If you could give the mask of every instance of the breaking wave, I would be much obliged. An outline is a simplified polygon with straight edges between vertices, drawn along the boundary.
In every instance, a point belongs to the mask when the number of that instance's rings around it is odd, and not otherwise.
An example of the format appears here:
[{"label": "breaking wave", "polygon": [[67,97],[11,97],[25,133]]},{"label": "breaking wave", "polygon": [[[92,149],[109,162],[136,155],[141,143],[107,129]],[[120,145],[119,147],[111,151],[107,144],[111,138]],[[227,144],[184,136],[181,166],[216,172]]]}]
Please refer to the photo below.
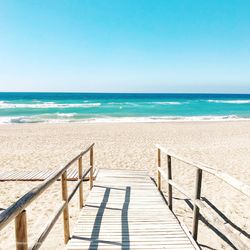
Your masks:
[{"label": "breaking wave", "polygon": [[185,102],[186,103],[182,102],[170,101],[168,102],[150,102],[153,104],[168,105],[179,105],[187,103]]},{"label": "breaking wave", "polygon": [[208,102],[213,103],[218,103],[233,104],[250,104],[250,100],[208,100]]},{"label": "breaking wave", "polygon": [[53,102],[36,103],[32,104],[31,104],[11,103],[2,101],[0,101],[0,108],[2,109],[21,108],[29,108],[38,109],[57,108],[86,108],[97,107],[101,106],[101,103],[77,103],[65,104],[61,104]]},{"label": "breaking wave", "polygon": [[55,117],[48,114],[43,115],[39,116],[22,116],[4,117],[0,117],[0,124],[10,124],[33,123],[68,123],[72,122],[85,123],[148,123],[167,122],[176,121],[174,122],[197,121],[227,121],[246,120],[250,120],[250,118],[239,117],[235,115],[221,116],[191,116],[187,117],[183,116],[162,116],[140,117],[105,117],[87,118],[83,118],[75,119],[74,116],[77,115],[72,113],[67,114],[62,113],[58,113]]}]

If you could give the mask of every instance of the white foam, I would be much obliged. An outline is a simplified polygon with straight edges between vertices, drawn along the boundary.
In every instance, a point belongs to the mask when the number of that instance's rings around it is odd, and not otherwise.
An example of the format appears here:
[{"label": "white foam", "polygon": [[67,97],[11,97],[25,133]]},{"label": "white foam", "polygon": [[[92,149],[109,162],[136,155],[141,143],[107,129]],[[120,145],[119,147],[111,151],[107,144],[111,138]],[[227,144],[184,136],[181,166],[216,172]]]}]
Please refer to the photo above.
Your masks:
[{"label": "white foam", "polygon": [[113,105],[123,105],[136,106],[148,104],[152,104],[167,105],[177,105],[186,104],[189,102],[184,102],[168,101],[168,102],[166,101],[164,102],[140,102],[136,103],[130,102],[108,102],[108,104]]},{"label": "white foam", "polygon": [[44,120],[33,117],[18,116],[15,116],[11,117],[0,117],[0,124],[7,124],[24,123],[37,123],[44,122],[42,121]]},{"label": "white foam", "polygon": [[60,104],[52,102],[47,102],[36,104],[26,104],[12,103],[1,101],[0,102],[0,109],[4,109],[21,108],[32,108],[36,109],[57,108],[76,108],[80,107],[85,108],[96,107],[101,106],[101,103],[84,103],[66,104]]},{"label": "white foam", "polygon": [[65,119],[57,118],[51,118],[48,116],[54,114],[49,114],[33,116],[0,117],[0,124],[5,124],[28,123],[67,123],[71,122],[82,123],[155,123],[174,122],[207,121],[237,121],[250,120],[250,118],[244,118],[233,115],[225,116],[192,116],[188,117],[180,116],[165,116],[159,117],[155,116],[149,117],[100,117],[96,118],[76,119],[72,118],[74,113],[70,114],[57,113],[57,116]]},{"label": "white foam", "polygon": [[152,104],[168,105],[178,105],[185,104],[181,102],[177,102],[171,101],[173,102],[152,102]]},{"label": "white foam", "polygon": [[192,116],[188,117],[180,116],[172,116],[152,117],[113,117],[93,118],[81,120],[81,122],[88,123],[122,123],[126,122],[131,123],[150,123],[167,122],[176,121],[174,122],[195,121],[224,121],[245,120],[250,120],[250,118],[241,118],[237,116],[233,115],[228,115],[230,116]]},{"label": "white foam", "polygon": [[60,117],[73,117],[78,114],[75,113],[57,113],[57,116]]},{"label": "white foam", "polygon": [[208,100],[208,102],[213,103],[218,103],[233,104],[250,104],[250,100]]},{"label": "white foam", "polygon": [[140,103],[126,102],[109,102],[106,104],[111,105],[118,105],[120,108],[123,104],[124,105],[130,106],[137,107],[141,104]]}]

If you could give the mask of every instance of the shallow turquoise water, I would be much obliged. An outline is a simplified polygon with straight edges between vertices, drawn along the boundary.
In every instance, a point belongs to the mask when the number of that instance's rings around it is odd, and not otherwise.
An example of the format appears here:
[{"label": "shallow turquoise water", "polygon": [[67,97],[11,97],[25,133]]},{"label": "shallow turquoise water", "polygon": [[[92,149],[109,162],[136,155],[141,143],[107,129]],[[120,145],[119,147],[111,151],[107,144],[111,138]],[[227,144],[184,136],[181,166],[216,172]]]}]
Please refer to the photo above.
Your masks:
[{"label": "shallow turquoise water", "polygon": [[0,93],[0,123],[24,123],[47,122],[93,122],[124,121],[146,122],[176,120],[211,120],[246,119],[250,118],[250,94],[241,95],[235,94],[225,95],[227,94],[133,94],[81,93]]}]

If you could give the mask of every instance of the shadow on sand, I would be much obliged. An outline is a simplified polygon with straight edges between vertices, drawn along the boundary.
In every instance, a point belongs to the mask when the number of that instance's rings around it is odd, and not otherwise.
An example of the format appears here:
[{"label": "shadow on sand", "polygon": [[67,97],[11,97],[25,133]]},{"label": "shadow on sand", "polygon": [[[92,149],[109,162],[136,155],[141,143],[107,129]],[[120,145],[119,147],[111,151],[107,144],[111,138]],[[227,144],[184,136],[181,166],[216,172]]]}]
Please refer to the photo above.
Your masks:
[{"label": "shadow on sand", "polygon": [[[249,239],[250,239],[250,235],[249,234],[234,223],[221,211],[210,201],[207,198],[203,197],[202,196],[202,200],[208,204],[218,215],[220,217],[224,220],[225,224],[227,223],[236,230],[240,233],[242,234]],[[208,227],[217,235],[224,241],[233,249],[237,250],[238,248],[231,242],[229,238],[215,227],[205,219],[205,217],[201,214],[200,213],[199,220],[202,222]],[[185,199],[173,198],[176,200],[184,200],[190,208],[191,209],[193,210],[193,205],[190,200],[191,199]],[[209,249],[215,249],[210,247],[208,247],[210,246],[200,244],[201,247]]]}]

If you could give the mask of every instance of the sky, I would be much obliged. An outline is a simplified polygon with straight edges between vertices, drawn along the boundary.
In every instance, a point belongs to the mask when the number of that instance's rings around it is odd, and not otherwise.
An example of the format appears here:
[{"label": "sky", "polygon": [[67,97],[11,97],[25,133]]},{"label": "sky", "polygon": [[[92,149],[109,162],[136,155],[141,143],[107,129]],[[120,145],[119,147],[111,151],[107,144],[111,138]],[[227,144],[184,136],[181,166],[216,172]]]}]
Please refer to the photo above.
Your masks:
[{"label": "sky", "polygon": [[79,92],[197,92],[250,93],[250,0],[244,0],[105,0],[0,0],[0,91],[46,91]]}]

